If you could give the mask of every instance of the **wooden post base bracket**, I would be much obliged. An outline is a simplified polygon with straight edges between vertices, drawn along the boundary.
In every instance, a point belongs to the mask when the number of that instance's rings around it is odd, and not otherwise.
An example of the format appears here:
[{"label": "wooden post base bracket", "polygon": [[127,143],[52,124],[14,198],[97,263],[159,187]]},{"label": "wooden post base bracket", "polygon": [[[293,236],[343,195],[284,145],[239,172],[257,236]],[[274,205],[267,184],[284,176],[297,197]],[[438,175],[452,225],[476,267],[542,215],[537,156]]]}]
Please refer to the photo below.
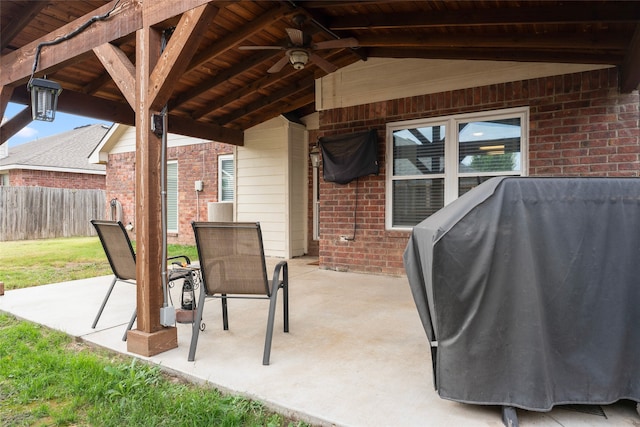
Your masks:
[{"label": "wooden post base bracket", "polygon": [[127,336],[127,351],[133,353],[148,357],[173,349],[178,347],[177,336],[177,329],[174,327],[167,327],[152,333],[143,332],[138,330],[129,330]]}]

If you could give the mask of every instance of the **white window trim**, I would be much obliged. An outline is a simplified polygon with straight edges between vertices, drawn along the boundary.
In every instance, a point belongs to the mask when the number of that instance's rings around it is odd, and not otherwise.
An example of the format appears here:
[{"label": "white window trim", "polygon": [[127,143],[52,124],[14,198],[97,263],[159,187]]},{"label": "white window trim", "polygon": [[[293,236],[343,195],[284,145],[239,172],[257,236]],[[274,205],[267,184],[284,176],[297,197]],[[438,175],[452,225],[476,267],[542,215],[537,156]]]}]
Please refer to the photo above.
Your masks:
[{"label": "white window trim", "polygon": [[[224,201],[222,199],[222,162],[226,160],[234,160],[234,183],[235,183],[236,169],[235,158],[233,154],[218,155],[218,202]],[[228,202],[235,202],[235,184],[234,185],[234,196],[233,200],[229,200]]]},{"label": "white window trim", "polygon": [[[454,115],[387,123],[386,130],[386,146],[385,163],[386,167],[385,188],[385,230],[411,230],[413,227],[400,227],[392,225],[393,221],[392,215],[393,209],[393,180],[427,179],[424,175],[405,175],[393,179],[393,132],[407,128],[436,126],[441,125],[445,126],[445,174],[428,174],[428,179],[445,178],[444,206],[458,198],[458,178],[468,176],[528,176],[528,163],[529,107],[520,107]],[[521,168],[519,174],[512,172],[468,173],[459,173],[457,160],[459,148],[457,141],[457,134],[458,124],[462,122],[485,120],[495,120],[514,117],[519,116],[521,125]]]}]

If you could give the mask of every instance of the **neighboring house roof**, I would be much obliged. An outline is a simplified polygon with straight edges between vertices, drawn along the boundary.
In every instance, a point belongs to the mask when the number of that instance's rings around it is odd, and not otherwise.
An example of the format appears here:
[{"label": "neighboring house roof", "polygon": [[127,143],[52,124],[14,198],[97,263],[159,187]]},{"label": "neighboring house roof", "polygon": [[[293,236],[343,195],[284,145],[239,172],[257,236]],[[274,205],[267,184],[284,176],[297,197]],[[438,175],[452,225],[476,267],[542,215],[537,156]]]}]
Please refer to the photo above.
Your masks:
[{"label": "neighboring house roof", "polygon": [[96,174],[106,174],[104,165],[90,163],[88,157],[109,130],[109,126],[101,124],[95,124],[75,128],[66,132],[33,141],[9,148],[7,157],[0,159],[0,171],[18,169],[43,170],[65,172]]}]

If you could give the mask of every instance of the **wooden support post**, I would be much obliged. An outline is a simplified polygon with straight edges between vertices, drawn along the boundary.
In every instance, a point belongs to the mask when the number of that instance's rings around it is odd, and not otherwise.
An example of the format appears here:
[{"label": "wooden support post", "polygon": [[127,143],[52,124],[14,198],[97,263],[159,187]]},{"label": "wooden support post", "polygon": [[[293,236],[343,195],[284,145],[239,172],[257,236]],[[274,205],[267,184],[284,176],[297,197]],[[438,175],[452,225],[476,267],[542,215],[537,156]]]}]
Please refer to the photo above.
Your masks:
[{"label": "wooden support post", "polygon": [[161,272],[165,257],[162,250],[161,183],[160,171],[162,155],[161,138],[152,132],[151,127],[152,114],[160,113],[151,108],[152,101],[149,96],[150,76],[160,56],[161,50],[161,34],[146,24],[143,28],[137,31],[136,76],[136,163],[135,167],[136,187],[136,265],[137,287],[137,308],[138,314],[137,329],[128,332],[127,341],[128,351],[146,356],[150,356],[177,347],[177,331],[175,327],[164,328],[160,323],[160,309],[163,303]]},{"label": "wooden support post", "polygon": [[[195,52],[210,23],[218,12],[218,7],[205,3],[184,12],[164,52],[161,52],[161,33],[153,27],[157,2],[148,1],[143,4],[142,28],[136,32],[135,94],[136,130],[136,262],[138,327],[127,334],[128,351],[149,356],[177,347],[177,333],[175,327],[163,327],[160,323],[160,310],[163,305],[162,274],[166,258],[163,248],[162,203],[161,191],[163,187],[161,172],[166,153],[160,136],[152,131],[152,117],[160,112],[171,96],[174,82],[184,71]],[[127,59],[116,50],[105,46],[97,48],[96,53],[107,61],[112,60],[118,62],[106,68],[122,79],[121,88],[131,87],[131,67]]]}]

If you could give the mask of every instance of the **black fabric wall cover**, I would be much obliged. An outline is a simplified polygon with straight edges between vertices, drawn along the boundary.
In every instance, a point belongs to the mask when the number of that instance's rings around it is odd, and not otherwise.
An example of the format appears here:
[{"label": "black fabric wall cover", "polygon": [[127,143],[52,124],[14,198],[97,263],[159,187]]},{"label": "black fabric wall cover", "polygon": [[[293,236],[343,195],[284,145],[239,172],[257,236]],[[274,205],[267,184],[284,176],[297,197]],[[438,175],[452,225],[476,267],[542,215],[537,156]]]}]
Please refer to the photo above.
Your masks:
[{"label": "black fabric wall cover", "polygon": [[359,177],[379,173],[377,138],[377,133],[375,129],[367,131],[344,135],[329,136],[320,138],[319,141],[322,152],[323,166],[323,173],[325,181],[346,184]]}]

